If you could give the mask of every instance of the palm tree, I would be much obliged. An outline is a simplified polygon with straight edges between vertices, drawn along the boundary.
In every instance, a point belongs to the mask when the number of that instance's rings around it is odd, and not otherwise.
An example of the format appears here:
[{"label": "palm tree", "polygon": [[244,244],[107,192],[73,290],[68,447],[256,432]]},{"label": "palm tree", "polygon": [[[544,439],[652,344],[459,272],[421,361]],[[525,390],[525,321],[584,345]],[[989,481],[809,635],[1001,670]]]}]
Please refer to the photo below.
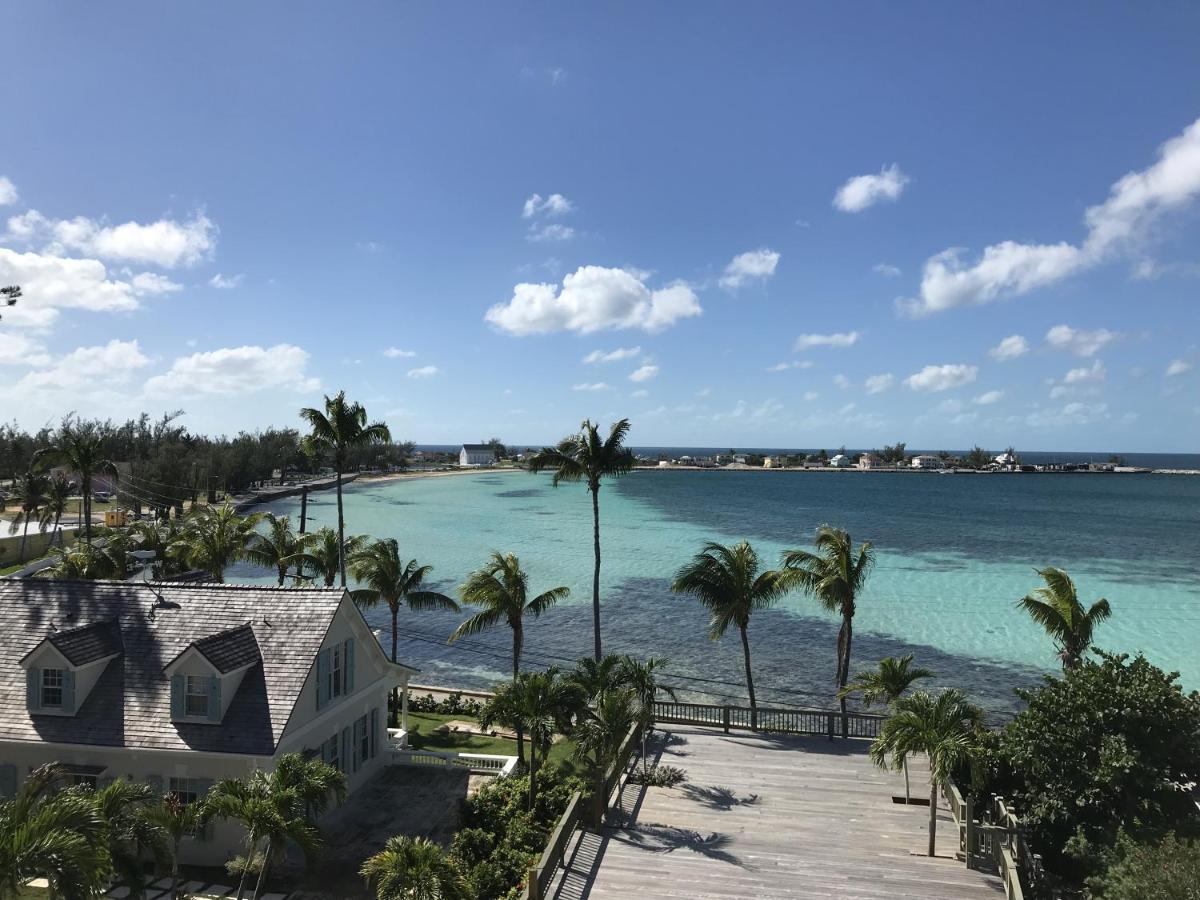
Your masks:
[{"label": "palm tree", "polygon": [[341,772],[318,759],[306,759],[295,752],[280,757],[275,769],[269,775],[258,770],[246,780],[228,779],[217,783],[203,800],[203,818],[233,819],[242,823],[247,831],[247,852],[237,896],[241,900],[247,885],[247,875],[262,845],[262,861],[253,897],[257,900],[263,892],[271,863],[282,856],[289,842],[297,845],[308,858],[320,845],[320,833],[311,821],[327,809],[332,800],[341,801],[345,793],[345,777]]},{"label": "palm tree", "polygon": [[23,526],[19,557],[20,563],[25,561],[29,523],[36,521],[41,522],[39,511],[45,503],[50,486],[49,476],[30,469],[13,481],[10,499],[17,501],[17,513],[9,524],[9,533],[14,534]]},{"label": "palm tree", "polygon": [[131,897],[144,897],[146,880],[143,862],[146,854],[159,861],[169,858],[168,834],[155,817],[148,814],[157,797],[149,785],[119,779],[94,793],[94,801],[107,826],[108,850],[112,868],[120,883],[128,887]]},{"label": "palm tree", "polygon": [[855,555],[851,537],[846,531],[823,524],[817,531],[815,542],[816,552],[796,550],[784,554],[784,567],[793,584],[817,599],[824,608],[841,616],[841,626],[838,634],[836,683],[839,693],[843,738],[848,735],[848,720],[845,695],[840,693],[848,684],[856,599],[863,587],[874,561],[874,552],[870,542],[864,542]]},{"label": "palm tree", "polygon": [[207,506],[191,511],[180,536],[168,548],[168,553],[193,568],[205,570],[214,582],[223,582],[225,569],[236,561],[247,558],[248,552],[257,536],[255,529],[261,518],[261,513],[240,517],[233,506],[227,504],[216,507]]},{"label": "palm tree", "polygon": [[[391,660],[397,663],[398,627],[398,616],[401,606],[406,605],[413,611],[440,609],[458,612],[460,607],[453,599],[439,592],[423,589],[422,584],[432,570],[432,565],[420,566],[415,559],[402,562],[397,540],[389,538],[376,540],[356,551],[350,558],[351,572],[356,580],[366,586],[351,591],[351,598],[362,607],[371,607],[383,602],[390,609],[392,624]],[[393,705],[397,690],[393,688]]]},{"label": "palm tree", "polygon": [[91,580],[104,579],[124,579],[128,571],[127,556],[128,545],[124,535],[112,534],[103,541],[91,544],[76,544],[69,547],[54,548],[51,552],[54,563],[36,573],[36,577],[46,578]]},{"label": "palm tree", "polygon": [[623,445],[630,427],[629,419],[622,419],[612,425],[607,439],[600,439],[597,425],[585,419],[579,434],[566,437],[554,447],[546,447],[532,457],[528,465],[531,472],[554,469],[552,483],[555,488],[563,481],[574,482],[585,481],[592,500],[594,557],[593,596],[594,660],[602,658],[599,590],[601,563],[600,523],[598,494],[604,477],[618,477],[632,470],[635,463],[634,454]]},{"label": "palm tree", "polygon": [[162,578],[180,569],[179,563],[168,554],[169,547],[178,540],[184,530],[179,520],[167,518],[160,521],[145,519],[131,523],[126,532],[127,536],[136,550],[153,552],[155,556],[154,568],[156,577]]},{"label": "palm tree", "polygon": [[1107,600],[1102,598],[1085,611],[1078,597],[1074,582],[1064,570],[1054,567],[1048,567],[1036,571],[1045,582],[1045,587],[1041,587],[1017,602],[1018,608],[1024,609],[1046,632],[1054,641],[1064,670],[1076,667],[1091,645],[1094,627],[1111,616],[1111,609]]},{"label": "palm tree", "polygon": [[367,424],[367,412],[359,403],[346,401],[345,392],[341,390],[335,397],[325,396],[324,412],[313,408],[302,408],[299,415],[311,427],[311,432],[304,440],[305,451],[314,457],[324,452],[332,454],[337,477],[336,489],[337,495],[338,521],[337,529],[340,542],[339,570],[342,588],[346,586],[346,559],[342,485],[349,452],[352,448],[391,441],[391,434],[386,424],[379,422]]},{"label": "palm tree", "polygon": [[179,857],[183,838],[195,833],[202,828],[202,803],[184,803],[176,793],[169,793],[163,796],[159,804],[148,808],[145,813],[146,817],[160,828],[166,837],[171,865],[171,883],[170,896],[171,900],[177,900],[179,893]]},{"label": "palm tree", "polygon": [[[483,608],[482,610],[458,626],[447,642],[452,644],[460,638],[472,635],[503,622],[507,623],[512,632],[512,669],[514,681],[518,676],[524,640],[523,616],[527,613],[536,618],[553,604],[569,596],[569,588],[563,586],[555,587],[532,598],[528,596],[527,574],[522,570],[517,556],[493,551],[488,564],[470,575],[467,581],[459,590],[463,605]],[[517,730],[519,764],[524,765],[523,727],[518,723]]]},{"label": "palm tree", "polygon": [[62,423],[56,444],[40,451],[34,455],[34,463],[39,466],[62,465],[80,476],[81,508],[84,525],[85,540],[90,544],[92,537],[92,480],[96,475],[106,476],[115,481],[118,477],[118,470],[115,464],[104,456],[101,436],[95,423],[78,421],[69,416]]},{"label": "palm tree", "polygon": [[561,678],[559,667],[553,666],[543,672],[523,672],[515,674],[512,681],[498,686],[481,717],[481,722],[488,728],[492,722],[500,722],[515,728],[519,734],[528,732],[530,741],[529,764],[529,809],[533,811],[537,793],[537,775],[540,758],[544,763],[555,734],[565,733],[570,729],[572,718],[584,705],[583,693],[577,684],[569,679]]},{"label": "palm tree", "polygon": [[935,850],[938,787],[948,779],[956,768],[968,760],[978,744],[983,711],[968,701],[961,691],[949,689],[936,696],[920,691],[898,698],[892,706],[892,711],[869,750],[872,761],[881,768],[891,767],[899,771],[911,754],[922,753],[928,758],[930,773],[930,802],[928,855],[933,857]]},{"label": "palm tree", "polygon": [[606,691],[593,706],[585,708],[572,733],[576,744],[573,756],[584,762],[593,779],[593,797],[596,825],[601,824],[602,810],[608,806],[605,791],[605,773],[615,760],[625,739],[637,721],[636,701],[632,692],[627,689]]},{"label": "palm tree", "polygon": [[60,547],[64,545],[64,541],[62,533],[59,529],[60,522],[68,507],[70,498],[73,492],[73,484],[59,473],[54,473],[49,480],[45,496],[45,501],[40,513],[39,528],[43,532],[52,528],[51,544],[57,535]]},{"label": "palm tree", "polygon": [[672,585],[673,592],[693,594],[710,612],[710,640],[720,639],[731,624],[739,629],[743,649],[745,673],[751,711],[751,727],[757,729],[757,707],[751,668],[751,656],[747,630],[751,615],[755,610],[768,608],[789,591],[791,585],[784,571],[770,570],[759,572],[759,557],[748,542],[743,541],[731,548],[717,543],[708,543],[692,562],[679,570]]},{"label": "palm tree", "polygon": [[641,737],[641,753],[643,773],[647,772],[646,747],[646,738],[653,727],[654,719],[654,703],[660,690],[665,693],[673,700],[678,700],[674,688],[658,683],[658,673],[669,664],[669,660],[651,656],[643,662],[626,655],[621,658],[619,670],[620,681],[631,690],[637,706],[638,717],[642,724]]},{"label": "palm tree", "polygon": [[50,882],[51,896],[62,897],[96,896],[110,870],[106,839],[106,823],[93,798],[84,792],[57,790],[65,774],[59,766],[44,766],[31,772],[21,789],[13,799],[0,802],[0,897],[20,897],[27,882],[36,877],[44,877]]},{"label": "palm tree", "polygon": [[360,873],[374,889],[377,900],[473,900],[473,894],[455,859],[444,852],[440,846],[424,837],[413,838],[396,836],[388,839],[383,850],[368,858],[361,867]]},{"label": "palm tree", "polygon": [[[872,704],[881,702],[890,707],[918,680],[933,677],[933,671],[919,667],[912,668],[913,654],[909,653],[899,658],[887,657],[880,660],[877,669],[860,671],[854,680],[839,692],[839,697],[861,692],[862,705],[869,708]],[[910,800],[909,771],[904,759],[905,797],[906,805]]]},{"label": "palm tree", "polygon": [[307,550],[315,538],[314,534],[299,535],[292,530],[289,518],[268,512],[262,517],[268,526],[266,534],[258,534],[245,553],[245,559],[264,567],[276,569],[278,586],[284,586],[289,568],[296,566],[301,569],[306,565],[314,565],[316,560]]},{"label": "palm tree", "polygon": [[591,705],[596,705],[603,696],[613,690],[618,690],[624,686],[621,655],[609,654],[598,660],[588,657],[580,658],[577,662],[575,668],[569,677],[578,685]]},{"label": "palm tree", "polygon": [[315,576],[323,579],[325,587],[332,587],[339,574],[343,545],[347,557],[351,557],[366,544],[367,537],[362,535],[355,535],[345,538],[344,544],[339,539],[338,532],[327,526],[312,534],[312,540],[308,548],[311,557],[310,564],[315,568]]}]

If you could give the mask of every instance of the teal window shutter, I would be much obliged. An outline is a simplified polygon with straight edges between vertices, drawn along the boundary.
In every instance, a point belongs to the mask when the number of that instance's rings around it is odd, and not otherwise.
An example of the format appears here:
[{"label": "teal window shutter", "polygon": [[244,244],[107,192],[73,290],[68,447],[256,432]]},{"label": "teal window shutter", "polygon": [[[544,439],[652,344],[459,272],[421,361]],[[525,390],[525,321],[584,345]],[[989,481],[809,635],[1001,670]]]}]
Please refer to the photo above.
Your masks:
[{"label": "teal window shutter", "polygon": [[351,730],[349,726],[343,728],[341,736],[341,752],[340,761],[343,772],[348,772],[350,768]]},{"label": "teal window shutter", "polygon": [[345,647],[344,652],[346,671],[346,693],[349,694],[354,690],[355,684],[355,642],[353,638],[350,638],[345,641]]},{"label": "teal window shutter", "polygon": [[68,669],[64,669],[62,675],[62,712],[70,714],[74,714],[75,710],[75,671]]},{"label": "teal window shutter", "polygon": [[17,767],[13,764],[0,765],[0,798],[11,798],[15,796],[17,784]]},{"label": "teal window shutter", "polygon": [[209,680],[208,709],[208,720],[212,722],[219,722],[222,718],[222,691],[221,678],[218,676],[212,676]]},{"label": "teal window shutter", "polygon": [[316,706],[318,710],[323,708],[328,698],[327,682],[329,677],[329,649],[323,649],[317,654],[316,691]]},{"label": "teal window shutter", "polygon": [[185,698],[184,694],[185,686],[183,675],[177,674],[172,676],[171,681],[170,701],[171,703],[171,718],[176,719],[184,718],[185,713]]},{"label": "teal window shutter", "polygon": [[40,709],[41,691],[41,669],[34,667],[27,669],[26,677],[27,699],[27,706],[30,711],[36,711]]}]

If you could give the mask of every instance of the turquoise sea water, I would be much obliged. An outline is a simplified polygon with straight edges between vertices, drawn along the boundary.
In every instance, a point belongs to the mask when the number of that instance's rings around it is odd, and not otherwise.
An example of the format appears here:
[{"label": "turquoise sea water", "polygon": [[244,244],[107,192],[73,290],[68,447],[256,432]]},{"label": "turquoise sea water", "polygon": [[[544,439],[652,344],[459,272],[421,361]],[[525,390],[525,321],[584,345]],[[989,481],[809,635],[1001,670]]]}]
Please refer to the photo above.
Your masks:
[{"label": "turquoise sea water", "polygon": [[[1096,637],[1105,649],[1145,652],[1157,665],[1180,671],[1186,686],[1200,688],[1200,477],[1073,475],[922,475],[851,473],[637,471],[601,490],[603,635],[606,651],[667,656],[688,694],[739,700],[743,695],[740,649],[735,634],[715,643],[707,639],[707,617],[692,599],[669,593],[670,576],[706,541],[751,540],[766,565],[776,565],[783,550],[810,544],[816,526],[829,521],[876,545],[877,562],[855,618],[854,667],[910,650],[939,676],[938,683],[962,686],[997,713],[1016,706],[1011,687],[1030,684],[1057,664],[1049,641],[1013,604],[1039,583],[1033,567],[1058,564],[1073,574],[1085,604],[1104,595],[1115,609]],[[396,537],[404,554],[433,565],[438,586],[450,594],[493,548],[519,555],[535,590],[567,584],[573,597],[529,629],[526,660],[529,666],[567,661],[590,652],[591,508],[582,485],[551,487],[549,476],[520,473],[483,474],[352,485],[345,490],[347,532]],[[837,619],[798,594],[757,615],[750,627],[756,681],[766,703],[825,705],[831,699]],[[486,687],[504,676],[510,637],[506,628],[448,649],[443,642],[458,617],[404,612],[401,621],[401,657],[420,668],[424,682]],[[310,530],[336,521],[334,494],[309,495]],[[239,565],[230,580],[270,580],[259,570]],[[290,499],[267,507],[298,518],[298,501]],[[387,612],[370,611],[372,624],[389,629]]]}]

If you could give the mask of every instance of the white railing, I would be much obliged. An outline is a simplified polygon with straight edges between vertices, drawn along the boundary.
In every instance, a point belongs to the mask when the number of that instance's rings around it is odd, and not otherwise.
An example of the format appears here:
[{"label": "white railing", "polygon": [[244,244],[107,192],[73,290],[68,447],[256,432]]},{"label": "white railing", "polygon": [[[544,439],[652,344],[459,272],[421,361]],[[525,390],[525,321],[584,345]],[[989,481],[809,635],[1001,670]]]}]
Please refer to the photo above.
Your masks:
[{"label": "white railing", "polygon": [[421,766],[441,768],[463,768],[475,774],[490,774],[503,777],[512,774],[517,762],[516,756],[462,753],[445,753],[393,747],[391,751],[391,763],[397,765]]}]

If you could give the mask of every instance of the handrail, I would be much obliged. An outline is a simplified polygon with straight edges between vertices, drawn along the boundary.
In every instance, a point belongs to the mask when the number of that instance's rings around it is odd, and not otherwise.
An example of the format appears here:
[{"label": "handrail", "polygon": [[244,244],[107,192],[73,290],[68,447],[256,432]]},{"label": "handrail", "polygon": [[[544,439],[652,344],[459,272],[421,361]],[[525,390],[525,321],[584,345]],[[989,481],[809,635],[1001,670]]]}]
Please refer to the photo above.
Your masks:
[{"label": "handrail", "polygon": [[[720,727],[728,732],[732,729],[744,729],[764,732],[824,735],[831,738],[841,735],[842,712],[834,710],[810,708],[783,709],[771,707],[760,707],[756,710],[746,707],[656,700],[654,704],[655,722]],[[878,736],[884,716],[849,711],[845,716],[847,737],[872,739]]]},{"label": "handrail", "polygon": [[527,876],[526,895],[527,900],[542,900],[552,883],[557,867],[565,864],[566,847],[581,817],[583,794],[577,790],[572,795],[549,840],[537,864],[531,865]]},{"label": "handrail", "polygon": [[1042,878],[1042,861],[1040,855],[1033,853],[1027,843],[1017,815],[1001,796],[993,796],[979,816],[970,797],[964,799],[958,787],[951,779],[940,786],[959,831],[959,850],[969,868],[974,868],[978,861],[988,861],[995,866],[1002,880],[1007,900],[1024,900],[1024,886],[1036,885]]},{"label": "handrail", "polygon": [[505,777],[513,772],[518,757],[498,755],[465,753],[437,752],[393,747],[391,751],[391,760],[393,764],[418,766],[429,766],[445,768],[464,768],[476,774],[496,774]]}]

